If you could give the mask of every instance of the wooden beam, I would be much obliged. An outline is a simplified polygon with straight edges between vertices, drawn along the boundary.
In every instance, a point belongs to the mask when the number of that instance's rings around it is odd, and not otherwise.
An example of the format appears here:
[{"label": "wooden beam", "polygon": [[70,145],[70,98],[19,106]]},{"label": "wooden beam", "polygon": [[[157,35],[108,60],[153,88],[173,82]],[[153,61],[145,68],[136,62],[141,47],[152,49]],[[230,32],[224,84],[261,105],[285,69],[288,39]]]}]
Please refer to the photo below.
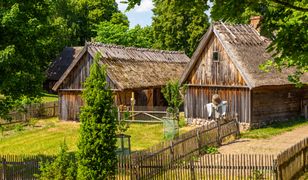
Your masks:
[{"label": "wooden beam", "polygon": [[206,87],[221,88],[249,88],[248,86],[244,86],[232,85],[207,85],[193,84],[188,84],[189,87]]}]

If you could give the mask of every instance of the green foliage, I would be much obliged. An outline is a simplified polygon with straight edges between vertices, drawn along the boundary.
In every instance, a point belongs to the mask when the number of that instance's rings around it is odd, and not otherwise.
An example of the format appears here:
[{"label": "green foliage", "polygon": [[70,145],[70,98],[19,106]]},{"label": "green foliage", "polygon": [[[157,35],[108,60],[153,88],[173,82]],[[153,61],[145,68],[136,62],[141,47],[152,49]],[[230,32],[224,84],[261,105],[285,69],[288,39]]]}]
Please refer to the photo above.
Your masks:
[{"label": "green foliage", "polygon": [[0,124],[0,132],[3,137],[4,135],[4,133],[5,129],[2,124],[1,126]]},{"label": "green foliage", "polygon": [[22,124],[19,124],[15,125],[14,129],[16,132],[20,132],[24,130],[24,125]]},{"label": "green foliage", "polygon": [[61,25],[60,30],[61,28],[61,36],[65,36],[62,38],[69,40],[70,43],[74,45],[84,45],[84,42],[91,40],[91,38],[96,36],[96,32],[92,30],[94,30],[96,25],[104,21],[113,21],[120,24],[120,21],[124,21],[122,23],[128,24],[127,17],[118,10],[117,3],[113,0],[102,0],[98,1],[94,0],[58,0],[52,1],[50,3],[53,11],[51,21],[56,25]]},{"label": "green foliage", "polygon": [[180,116],[179,121],[179,128],[185,127],[187,124],[187,122],[185,118],[186,117]]},{"label": "green foliage", "polygon": [[97,27],[96,31],[97,33],[96,41],[97,41],[108,44],[113,44],[126,46],[130,46],[147,48],[151,48],[153,43],[153,35],[152,28],[150,27],[145,27],[143,28],[139,25],[138,25],[131,29],[129,29],[128,25],[122,24],[121,23],[115,24],[111,22],[101,22]]},{"label": "green foliage", "polygon": [[77,165],[75,155],[74,153],[69,153],[68,151],[68,147],[65,142],[60,146],[60,151],[54,161],[41,162],[40,165],[40,169],[41,173],[36,176],[41,180],[47,180],[51,179],[58,180],[75,180],[77,176]]},{"label": "green foliage", "polygon": [[261,170],[253,170],[252,175],[250,178],[250,179],[255,180],[264,180],[265,179],[264,174]]},{"label": "green foliage", "polygon": [[84,84],[85,89],[83,92],[83,96],[86,105],[81,109],[80,122],[81,120],[80,134],[78,146],[78,179],[105,179],[108,177],[113,177],[115,174],[116,165],[117,161],[116,156],[116,114],[111,90],[107,89],[106,74],[106,67],[100,67],[98,63],[100,56],[96,54],[92,67],[91,65],[90,75]]},{"label": "green foliage", "polygon": [[129,123],[124,121],[124,120],[128,120],[129,115],[130,117],[130,113],[131,112],[127,111],[123,113],[125,114],[124,115],[123,119],[119,119],[116,121],[118,121],[116,134],[123,134],[127,131],[129,127]]},{"label": "green foliage", "polygon": [[28,121],[28,125],[33,128],[35,127],[38,122],[38,119],[36,118],[32,118]]},{"label": "green foliage", "polygon": [[167,111],[171,113],[178,113],[179,109],[179,108],[183,103],[184,102],[183,95],[183,94],[185,94],[180,92],[185,91],[186,87],[186,86],[181,87],[179,82],[178,80],[172,81],[172,80],[167,82],[166,86],[163,87],[161,91],[163,93],[164,97],[168,104],[168,109]]},{"label": "green foliage", "polygon": [[272,39],[272,43],[268,49],[273,53],[273,60],[268,60],[271,61],[262,66],[265,67],[265,66],[275,68],[279,70],[287,68],[293,68],[297,71],[289,75],[288,79],[299,87],[303,85],[301,78],[304,74],[308,72],[308,38],[307,34],[308,20],[308,4],[306,0],[282,1],[264,0],[260,1],[240,0],[212,0],[214,4],[210,14],[214,21],[221,20],[236,23],[249,23],[249,18],[253,15],[262,15],[264,18],[261,25],[261,34],[262,34]]},{"label": "green foliage", "polygon": [[201,151],[202,153],[207,154],[215,154],[219,153],[218,148],[214,146],[206,146],[202,148]]},{"label": "green foliage", "polygon": [[192,1],[182,0],[153,0],[155,7],[153,10],[154,15],[152,24],[154,33],[154,37],[155,41],[154,48],[172,50],[179,50],[184,51],[187,55],[191,56],[203,34],[204,34],[209,24],[208,22],[208,18],[205,12],[209,8],[206,0],[196,0]]}]

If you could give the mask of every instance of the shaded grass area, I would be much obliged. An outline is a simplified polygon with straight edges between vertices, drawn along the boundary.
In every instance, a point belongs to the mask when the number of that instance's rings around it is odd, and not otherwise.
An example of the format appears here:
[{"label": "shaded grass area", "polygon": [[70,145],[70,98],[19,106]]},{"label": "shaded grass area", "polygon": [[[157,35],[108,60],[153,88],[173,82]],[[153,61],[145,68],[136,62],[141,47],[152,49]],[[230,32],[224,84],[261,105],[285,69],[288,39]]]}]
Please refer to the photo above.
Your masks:
[{"label": "shaded grass area", "polygon": [[[54,155],[58,153],[60,145],[65,140],[68,147],[69,151],[76,151],[77,147],[79,132],[79,127],[80,123],[72,122],[66,122],[60,121],[56,118],[47,118],[49,119],[40,120],[34,128],[26,128],[25,130],[18,132],[12,131],[6,133],[6,136],[0,136],[0,154],[13,154],[17,155],[28,154],[37,154]],[[129,128],[125,134],[131,135],[131,145],[132,151],[141,150],[152,146],[164,140],[163,137],[163,124],[130,124]],[[184,133],[193,128],[190,127],[181,128],[180,133]]]},{"label": "shaded grass area", "polygon": [[49,102],[58,101],[58,96],[54,94],[44,93],[42,93],[42,102],[44,103],[45,102]]},{"label": "shaded grass area", "polygon": [[241,135],[242,138],[252,138],[256,139],[267,138],[281,134],[285,132],[291,131],[295,129],[296,128],[303,126],[308,125],[308,120],[303,119],[301,118],[302,119],[291,120],[283,122],[276,122],[267,126],[263,128],[250,130],[246,132],[243,132]]}]

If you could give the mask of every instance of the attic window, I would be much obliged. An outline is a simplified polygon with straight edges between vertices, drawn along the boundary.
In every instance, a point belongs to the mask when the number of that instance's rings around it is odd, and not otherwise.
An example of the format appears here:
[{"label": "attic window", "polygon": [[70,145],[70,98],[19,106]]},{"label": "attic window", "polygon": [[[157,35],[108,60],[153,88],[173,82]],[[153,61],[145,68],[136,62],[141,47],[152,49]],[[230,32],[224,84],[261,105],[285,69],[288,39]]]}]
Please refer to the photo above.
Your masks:
[{"label": "attic window", "polygon": [[218,62],[219,60],[219,56],[218,51],[213,51],[213,55],[212,56],[213,62]]}]

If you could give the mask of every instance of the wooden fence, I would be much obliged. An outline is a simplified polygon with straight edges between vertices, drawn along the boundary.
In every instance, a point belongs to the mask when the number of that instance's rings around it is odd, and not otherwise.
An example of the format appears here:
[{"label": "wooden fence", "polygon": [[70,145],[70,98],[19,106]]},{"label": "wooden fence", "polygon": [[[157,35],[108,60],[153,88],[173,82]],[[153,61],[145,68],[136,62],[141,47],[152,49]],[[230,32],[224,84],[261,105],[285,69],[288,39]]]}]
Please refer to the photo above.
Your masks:
[{"label": "wooden fence", "polygon": [[132,176],[131,179],[163,179],[169,180],[176,179],[183,180],[181,179],[197,180],[220,179],[267,179],[271,180],[276,178],[276,172],[274,160],[274,155],[261,155],[239,154],[207,154],[199,158],[192,158],[172,163],[168,166],[164,166],[163,162],[166,157],[162,156],[160,157],[156,157],[156,161],[152,161],[151,163],[143,163],[137,167],[136,175],[140,176]]},{"label": "wooden fence", "polygon": [[[203,154],[204,147],[221,143],[222,139],[232,135],[238,135],[238,126],[236,121],[230,121],[219,124],[213,124],[206,127],[202,127],[195,129],[180,136],[174,140],[165,142],[141,152],[125,156],[118,156],[118,160],[117,171],[115,179],[121,180],[158,179],[170,180],[175,179],[190,179],[194,180],[201,179],[252,179],[287,180],[296,179],[302,172],[307,171],[308,165],[308,137],[278,155],[246,154]],[[34,174],[39,174],[39,161],[44,161],[54,157],[40,156],[0,156],[0,177],[3,179],[35,179]]]},{"label": "wooden fence", "polygon": [[7,155],[0,155],[0,179],[3,180],[7,180],[14,179],[12,180],[19,179],[29,179],[27,180],[36,179],[34,174],[39,174],[39,163],[43,161],[50,160],[51,160],[55,157],[50,156],[38,155],[32,155],[34,156],[29,155],[25,156]]},{"label": "wooden fence", "polygon": [[[239,126],[236,120],[232,119],[231,121],[220,123],[212,123],[207,126],[203,126],[190,131],[181,135],[175,139],[169,141],[165,141],[157,145],[143,151],[135,153],[133,160],[135,161],[134,164],[150,164],[157,161],[157,159],[162,160],[160,165],[164,168],[168,167],[171,164],[180,160],[184,160],[192,157],[196,157],[204,154],[204,151],[207,146],[217,146],[221,144],[224,138],[231,136],[238,137],[239,133]],[[148,168],[146,172],[142,172],[142,176],[137,177],[143,179],[143,176],[147,177],[156,173],[157,169]],[[159,157],[164,157],[163,159]]]},{"label": "wooden fence", "polygon": [[[173,158],[178,160],[176,161],[170,161],[169,164],[165,161],[171,157],[162,154],[157,156],[150,161],[145,157],[145,161],[136,161],[136,154],[124,156],[118,156],[118,162],[116,175],[115,179],[120,180],[138,180],[144,179],[171,180],[175,179],[182,180],[182,179],[187,180],[227,179],[231,179],[282,180],[286,180],[297,179],[297,175],[306,170],[307,170],[307,162],[308,158],[307,153],[308,142],[307,138],[278,155],[246,154],[206,154],[198,157],[196,156],[192,156],[188,158],[184,158],[181,156]],[[39,161],[49,160],[55,157],[39,156],[0,156],[0,177],[3,179],[35,179],[33,174],[39,174]]]},{"label": "wooden fence", "polygon": [[284,180],[294,179],[303,172],[308,170],[308,136],[307,138],[303,140],[281,153],[277,156],[277,179]]},{"label": "wooden fence", "polygon": [[167,107],[159,106],[152,106],[154,107],[146,106],[134,106],[134,110],[132,110],[130,106],[125,109],[118,108],[118,119],[133,123],[135,122],[138,123],[163,123],[163,117],[166,117],[167,113],[166,108],[167,110]]},{"label": "wooden fence", "polygon": [[59,115],[59,106],[58,101],[53,101],[55,102],[51,102],[32,104],[26,105],[23,107],[18,111],[14,111],[10,113],[10,115],[12,118],[12,120],[10,122],[0,119],[0,124],[9,124],[18,123],[24,121],[26,121],[32,118],[51,117],[55,117]]}]

